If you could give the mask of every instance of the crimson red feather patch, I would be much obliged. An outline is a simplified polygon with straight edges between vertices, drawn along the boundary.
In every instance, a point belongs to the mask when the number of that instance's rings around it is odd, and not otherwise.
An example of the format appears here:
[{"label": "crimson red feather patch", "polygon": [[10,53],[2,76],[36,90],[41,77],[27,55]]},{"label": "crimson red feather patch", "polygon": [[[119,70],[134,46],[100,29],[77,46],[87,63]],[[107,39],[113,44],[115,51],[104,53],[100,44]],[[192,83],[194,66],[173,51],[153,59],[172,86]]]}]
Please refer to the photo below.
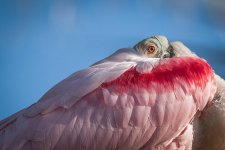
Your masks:
[{"label": "crimson red feather patch", "polygon": [[213,71],[209,64],[204,60],[199,58],[187,57],[174,57],[176,58],[172,58],[165,60],[165,62],[156,66],[148,73],[146,73],[142,74],[137,71],[136,72],[136,67],[133,67],[128,70],[115,80],[108,82],[102,84],[101,87],[105,88],[111,86],[115,86],[120,87],[120,91],[126,90],[132,88],[139,87],[143,87],[148,88],[154,83],[163,85],[167,88],[169,88],[173,87],[173,81],[176,80],[182,80],[190,85],[190,84],[194,84],[201,87],[205,85],[209,78],[213,77]]}]

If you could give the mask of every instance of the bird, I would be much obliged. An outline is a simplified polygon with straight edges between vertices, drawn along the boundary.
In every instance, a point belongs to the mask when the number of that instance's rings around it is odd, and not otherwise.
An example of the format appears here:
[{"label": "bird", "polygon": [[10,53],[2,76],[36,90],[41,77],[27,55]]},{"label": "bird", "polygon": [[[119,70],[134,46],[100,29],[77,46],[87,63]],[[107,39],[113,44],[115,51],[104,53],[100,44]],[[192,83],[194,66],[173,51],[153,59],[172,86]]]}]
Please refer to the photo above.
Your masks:
[{"label": "bird", "polygon": [[[193,150],[224,150],[225,148],[225,80],[215,73],[215,77],[217,84],[217,88],[216,93],[212,101],[208,104],[207,105],[201,113],[201,114],[196,116],[193,121],[193,128],[194,132],[193,139]],[[178,57],[199,57],[185,45],[181,42],[177,41],[170,44],[173,45],[174,55]]]},{"label": "bird", "polygon": [[170,46],[168,39],[164,36],[160,36],[161,35],[157,36],[153,36],[149,38],[147,38],[137,43],[134,47],[134,48],[142,57],[155,58],[166,58],[173,57],[174,55],[173,49],[171,45]]},{"label": "bird", "polygon": [[214,72],[210,65],[204,59],[196,57],[174,57],[175,53],[172,43],[164,36],[159,35],[149,37],[139,42],[133,47],[120,49],[111,55],[93,64],[87,68],[76,72],[57,84],[43,95],[37,102],[5,119],[0,122],[0,150],[40,150],[75,150],[164,150],[171,150],[180,149],[191,150],[193,137],[193,123],[194,116],[204,109],[209,102],[211,102],[216,92],[217,87]]}]

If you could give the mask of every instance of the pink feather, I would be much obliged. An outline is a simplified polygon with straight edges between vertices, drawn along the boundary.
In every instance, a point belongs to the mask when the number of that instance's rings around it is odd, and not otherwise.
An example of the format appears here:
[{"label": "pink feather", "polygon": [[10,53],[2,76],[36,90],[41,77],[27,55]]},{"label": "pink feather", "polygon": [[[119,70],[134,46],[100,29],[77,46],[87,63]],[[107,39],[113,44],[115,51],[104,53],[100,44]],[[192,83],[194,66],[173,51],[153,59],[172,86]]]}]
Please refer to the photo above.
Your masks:
[{"label": "pink feather", "polygon": [[72,75],[58,84],[47,92],[38,102],[8,118],[0,122],[0,150],[25,149],[41,149],[45,150],[56,149],[62,150],[77,149],[101,150],[108,149],[129,150],[148,149],[174,149],[178,148],[191,149],[192,137],[192,126],[190,123],[197,111],[202,110],[211,99],[215,93],[216,88],[213,70],[204,59],[187,57],[166,59],[161,64],[159,59],[142,58],[136,54],[133,50],[127,49],[121,49],[111,56],[91,66]]}]

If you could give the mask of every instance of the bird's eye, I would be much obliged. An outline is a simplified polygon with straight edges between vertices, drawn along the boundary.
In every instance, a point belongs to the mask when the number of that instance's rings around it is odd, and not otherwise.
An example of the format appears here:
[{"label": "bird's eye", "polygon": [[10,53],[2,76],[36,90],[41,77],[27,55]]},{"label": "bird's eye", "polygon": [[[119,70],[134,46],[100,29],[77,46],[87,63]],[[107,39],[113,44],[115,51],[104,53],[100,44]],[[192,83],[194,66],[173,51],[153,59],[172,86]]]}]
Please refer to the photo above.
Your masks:
[{"label": "bird's eye", "polygon": [[156,50],[155,46],[152,46],[152,45],[147,48],[148,53],[154,53]]}]

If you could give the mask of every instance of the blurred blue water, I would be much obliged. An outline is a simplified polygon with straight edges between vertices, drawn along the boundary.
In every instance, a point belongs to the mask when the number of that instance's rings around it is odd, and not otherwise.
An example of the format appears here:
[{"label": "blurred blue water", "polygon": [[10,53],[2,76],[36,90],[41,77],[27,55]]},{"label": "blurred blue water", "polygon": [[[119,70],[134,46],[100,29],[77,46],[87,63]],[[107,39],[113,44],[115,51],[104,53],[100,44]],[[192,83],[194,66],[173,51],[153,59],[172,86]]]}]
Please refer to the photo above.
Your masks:
[{"label": "blurred blue water", "polygon": [[35,102],[50,88],[55,84],[77,70],[84,68],[107,56],[119,48],[132,46],[138,41],[148,36],[157,34],[166,35],[171,41],[178,40],[183,42],[200,56],[208,60],[218,74],[225,78],[225,21],[224,16],[219,14],[224,13],[223,7],[225,3],[222,1],[196,0],[185,1],[181,0],[116,0],[112,1],[106,0],[85,1],[79,0],[46,0],[0,0],[0,66],[1,70],[0,79],[0,119],[1,119]]}]

